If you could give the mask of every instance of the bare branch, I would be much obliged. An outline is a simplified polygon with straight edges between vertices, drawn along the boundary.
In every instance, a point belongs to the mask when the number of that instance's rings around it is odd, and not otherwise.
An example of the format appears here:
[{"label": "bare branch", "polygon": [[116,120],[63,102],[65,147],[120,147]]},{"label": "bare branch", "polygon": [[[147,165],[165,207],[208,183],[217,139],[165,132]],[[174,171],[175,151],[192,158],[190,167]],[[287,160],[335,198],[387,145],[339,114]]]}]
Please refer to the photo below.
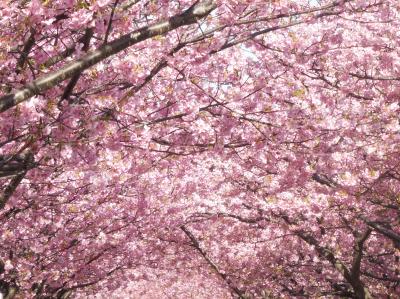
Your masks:
[{"label": "bare branch", "polygon": [[86,55],[74,62],[63,67],[59,70],[33,81],[14,93],[8,94],[0,98],[0,112],[3,112],[13,107],[35,95],[52,88],[57,84],[68,79],[107,58],[118,53],[131,46],[155,36],[164,34],[180,27],[196,23],[198,19],[207,16],[210,12],[216,8],[216,4],[212,1],[198,1],[187,10],[166,20],[162,21],[150,26],[146,26],[133,32],[127,34],[113,41]]},{"label": "bare branch", "polygon": [[370,235],[372,230],[369,228],[355,240],[355,244],[354,255],[353,263],[351,271],[351,275],[353,280],[359,280],[360,278],[360,270],[361,262],[363,254],[363,247],[365,242],[368,238]]},{"label": "bare branch", "polygon": [[[14,192],[25,176],[29,169],[33,168],[35,166],[33,154],[29,152],[22,157],[17,157],[10,161],[7,161],[7,159],[3,160],[4,157],[0,157],[0,175],[6,173],[7,169],[9,175],[14,175],[14,176],[4,190],[0,194],[0,209],[4,208],[7,202]],[[7,167],[10,162],[16,162],[15,165],[7,168]]]},{"label": "bare branch", "polygon": [[112,27],[113,18],[115,11],[116,8],[118,4],[119,0],[116,0],[112,8],[112,9],[109,20],[106,31],[104,39],[104,43],[105,45],[108,41],[109,34],[111,33]]},{"label": "bare branch", "polygon": [[[72,92],[80,77],[82,73],[80,72],[79,72],[73,76],[67,85],[61,98],[59,102],[59,105],[63,100],[68,100]],[[86,52],[88,51],[90,45],[90,41],[93,35],[93,28],[88,28],[85,30],[85,34],[83,40],[83,46],[82,50]]]},{"label": "bare branch", "polygon": [[390,239],[392,240],[396,248],[400,248],[400,235],[394,231],[389,228],[385,227],[382,225],[376,222],[371,221],[361,216],[360,218],[369,226],[373,228],[378,232]]},{"label": "bare branch", "polygon": [[3,209],[5,206],[7,202],[18,186],[22,180],[25,176],[27,172],[27,169],[20,174],[14,177],[5,189],[0,195],[0,209]]}]

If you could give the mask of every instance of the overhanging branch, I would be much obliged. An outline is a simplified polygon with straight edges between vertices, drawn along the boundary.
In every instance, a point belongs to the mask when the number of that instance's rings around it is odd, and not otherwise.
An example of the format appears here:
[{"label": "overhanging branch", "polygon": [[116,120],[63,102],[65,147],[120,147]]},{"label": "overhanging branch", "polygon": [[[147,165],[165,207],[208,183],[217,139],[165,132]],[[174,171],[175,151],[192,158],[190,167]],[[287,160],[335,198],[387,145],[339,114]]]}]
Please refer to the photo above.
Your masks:
[{"label": "overhanging branch", "polygon": [[206,16],[217,7],[214,1],[208,0],[198,1],[188,9],[182,13],[150,26],[146,26],[133,32],[127,34],[111,42],[67,65],[58,70],[36,80],[26,85],[22,88],[13,93],[8,94],[0,98],[0,112],[3,112],[13,107],[35,95],[52,88],[57,84],[72,77],[96,64],[101,61],[133,45],[155,36],[164,34],[180,27],[196,23],[197,20]]}]

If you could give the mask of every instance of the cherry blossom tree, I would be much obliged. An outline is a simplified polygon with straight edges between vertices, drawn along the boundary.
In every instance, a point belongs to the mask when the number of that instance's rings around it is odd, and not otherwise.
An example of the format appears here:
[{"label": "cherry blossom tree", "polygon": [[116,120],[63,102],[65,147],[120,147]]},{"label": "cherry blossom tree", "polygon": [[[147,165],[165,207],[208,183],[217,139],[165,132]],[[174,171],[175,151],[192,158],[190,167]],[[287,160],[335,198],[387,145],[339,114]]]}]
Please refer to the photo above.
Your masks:
[{"label": "cherry blossom tree", "polygon": [[281,0],[273,1],[197,0],[155,1],[123,0],[6,0],[0,2],[0,234],[0,292],[4,298],[285,298],[397,298],[400,294],[400,117],[400,4],[394,0]]}]

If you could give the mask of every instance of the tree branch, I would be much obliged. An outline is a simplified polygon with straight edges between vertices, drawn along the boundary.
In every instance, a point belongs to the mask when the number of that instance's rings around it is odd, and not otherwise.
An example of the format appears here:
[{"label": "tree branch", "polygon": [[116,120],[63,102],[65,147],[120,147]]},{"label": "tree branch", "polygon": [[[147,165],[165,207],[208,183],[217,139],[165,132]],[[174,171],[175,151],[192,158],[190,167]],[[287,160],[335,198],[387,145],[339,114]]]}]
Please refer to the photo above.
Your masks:
[{"label": "tree branch", "polygon": [[[303,240],[310,245],[314,246],[314,248],[318,253],[322,257],[332,264],[332,265],[337,271],[341,273],[344,278],[352,287],[355,293],[356,298],[361,299],[372,299],[368,289],[358,277],[354,277],[346,266],[340,259],[336,258],[331,249],[325,247],[320,245],[317,239],[316,239],[311,235],[301,230],[297,230],[293,232]],[[292,225],[297,223],[289,219],[289,217],[285,215],[279,215],[287,224]],[[364,236],[358,241],[361,242],[357,245],[363,244],[366,239],[369,235],[369,232],[366,236],[362,235]],[[353,269],[357,270],[357,265],[354,266]],[[362,250],[362,247],[358,247],[359,250]],[[359,254],[361,259],[361,252],[360,254]],[[358,251],[355,252],[358,254]],[[365,240],[363,239],[365,236]]]},{"label": "tree branch", "polygon": [[105,45],[108,41],[109,34],[111,33],[112,27],[113,18],[115,11],[116,7],[118,4],[119,0],[116,0],[113,5],[109,20],[106,31],[104,39],[104,43]]},{"label": "tree branch", "polygon": [[32,28],[30,30],[30,34],[26,42],[25,43],[20,56],[17,62],[16,68],[16,72],[18,75],[21,71],[28,57],[29,53],[34,45],[35,43],[35,35],[36,31]]},{"label": "tree branch", "polygon": [[5,206],[7,202],[18,186],[22,180],[25,176],[27,172],[27,170],[26,170],[14,177],[5,189],[0,195],[0,209],[3,209]]},{"label": "tree branch", "polygon": [[[3,209],[10,198],[28,171],[30,169],[34,167],[34,158],[32,153],[28,153],[24,156],[22,161],[17,161],[17,165],[13,168],[15,168],[13,172],[8,175],[15,175],[11,180],[6,188],[0,194],[0,209]],[[1,168],[5,168],[0,158],[0,175],[1,177],[2,170]],[[5,160],[5,162],[11,162],[6,160]]]},{"label": "tree branch", "polygon": [[368,238],[370,235],[372,230],[369,228],[355,240],[354,258],[353,261],[351,272],[352,279],[356,281],[360,279],[360,270],[361,262],[363,254],[363,249],[364,243]]},{"label": "tree branch", "polygon": [[206,16],[217,7],[214,1],[206,0],[204,1],[197,1],[187,10],[166,20],[162,21],[150,26],[146,26],[133,32],[127,34],[117,39],[82,57],[76,61],[63,67],[59,70],[33,81],[22,88],[13,93],[8,94],[0,98],[0,112],[3,112],[13,107],[35,95],[52,88],[57,84],[72,77],[77,74],[87,69],[101,61],[133,45],[155,36],[164,34],[180,27],[196,23],[198,19]]},{"label": "tree branch", "polygon": [[385,236],[393,241],[394,245],[396,248],[400,248],[400,235],[394,231],[388,228],[387,228],[380,224],[376,222],[371,221],[362,216],[359,217],[366,223],[366,224],[374,229],[378,232]]},{"label": "tree branch", "polygon": [[[82,73],[83,72],[79,72],[73,76],[67,85],[61,98],[59,102],[59,106],[63,100],[68,100],[72,92],[80,77]],[[82,50],[86,52],[88,51],[90,43],[90,41],[93,35],[93,28],[86,28],[84,36],[82,40],[83,46]]]},{"label": "tree branch", "polygon": [[205,251],[201,248],[199,243],[198,241],[192,233],[183,225],[180,228],[190,240],[192,245],[200,254],[206,261],[211,268],[226,282],[228,286],[234,294],[236,294],[239,298],[243,299],[245,298],[243,293],[240,289],[233,285],[229,278],[228,279],[227,275],[221,272],[218,267],[207,255]]},{"label": "tree branch", "polygon": [[[400,235],[394,231],[388,228],[387,228],[376,222],[374,222],[365,217],[361,215],[357,216],[357,217],[367,224],[367,225],[375,230],[381,234],[392,240],[396,248],[400,248]],[[313,180],[323,185],[325,185],[332,188],[340,187],[337,183],[327,176],[323,174],[319,174],[315,173],[312,177]]]}]

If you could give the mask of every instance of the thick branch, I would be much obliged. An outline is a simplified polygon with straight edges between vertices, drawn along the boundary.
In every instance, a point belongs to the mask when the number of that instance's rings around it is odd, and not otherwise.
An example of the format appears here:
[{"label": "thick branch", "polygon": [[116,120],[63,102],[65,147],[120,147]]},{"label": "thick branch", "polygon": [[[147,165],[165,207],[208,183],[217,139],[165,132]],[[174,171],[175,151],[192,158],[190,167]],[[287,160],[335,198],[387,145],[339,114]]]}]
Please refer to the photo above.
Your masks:
[{"label": "thick branch", "polygon": [[216,4],[212,1],[209,0],[205,1],[197,1],[194,5],[184,12],[178,15],[172,17],[167,20],[159,22],[153,25],[144,27],[121,37],[84,56],[76,61],[63,67],[56,71],[38,79],[28,84],[14,93],[8,94],[0,98],[0,113],[11,108],[35,95],[52,88],[57,84],[72,77],[77,74],[87,69],[101,61],[133,45],[155,36],[164,34],[170,31],[186,25],[194,24],[200,18],[207,16],[210,12],[216,8]]},{"label": "thick branch", "polygon": [[118,4],[119,0],[116,0],[112,8],[112,9],[109,20],[105,35],[104,42],[105,45],[108,41],[109,34],[111,33],[112,27],[113,18],[115,11],[116,7]]},{"label": "thick branch", "polygon": [[327,176],[323,174],[318,173],[314,173],[312,176],[312,179],[317,182],[323,185],[325,185],[329,187],[337,187],[337,183],[332,180],[332,179]]},{"label": "thick branch", "polygon": [[396,248],[400,248],[400,235],[394,231],[388,228],[387,228],[380,224],[376,222],[369,221],[369,220],[363,217],[359,217],[363,220],[364,220],[367,225],[375,229],[375,230],[388,238],[392,240]]},{"label": "thick branch", "polygon": [[30,29],[30,34],[26,42],[25,43],[20,56],[17,62],[16,69],[16,73],[19,74],[23,68],[24,65],[28,57],[29,53],[34,45],[35,43],[35,33],[36,33],[34,29]]},{"label": "thick branch", "polygon": [[[355,293],[356,298],[361,299],[371,299],[372,297],[368,290],[359,278],[359,272],[357,277],[353,276],[354,272],[350,272],[346,266],[340,259],[336,258],[332,251],[328,248],[321,246],[317,239],[311,235],[301,230],[296,230],[295,234],[308,244],[314,246],[314,248],[318,253],[322,257],[332,264],[332,265],[337,271],[341,273],[344,278],[352,287]],[[365,241],[369,234],[369,233],[365,236],[364,234],[357,242],[358,250],[362,250],[362,245]],[[281,217],[286,223],[291,225],[296,223],[292,221],[285,215],[280,215]],[[362,253],[359,253],[356,247],[356,255],[359,254],[359,258],[361,258]],[[355,262],[356,265],[353,264],[353,269],[357,271],[357,263]],[[357,261],[357,255],[355,259]]]},{"label": "thick branch", "polygon": [[25,171],[30,169],[34,167],[35,166],[33,157],[32,153],[28,153],[16,155],[0,155],[0,178],[3,177],[9,177],[18,175]]},{"label": "thick branch", "polygon": [[[61,98],[61,102],[64,100],[68,100],[71,94],[81,75],[81,72],[79,72],[73,76],[67,85]],[[93,36],[93,28],[88,28],[85,30],[85,34],[83,40],[83,46],[82,50],[86,52],[89,50],[90,41],[92,36]]]},{"label": "thick branch", "polygon": [[7,202],[14,192],[25,176],[29,169],[35,167],[34,158],[32,153],[29,152],[24,155],[20,157],[18,156],[11,159],[6,156],[0,156],[0,176],[14,176],[9,183],[5,188],[0,194],[0,209],[4,208]]},{"label": "thick branch", "polygon": [[358,238],[356,240],[354,252],[354,258],[352,267],[351,271],[351,275],[353,279],[359,279],[360,275],[360,271],[361,261],[363,253],[363,249],[364,243],[370,235],[371,233],[371,229],[367,229],[365,233],[364,233]]},{"label": "thick branch", "polygon": [[5,206],[7,202],[12,195],[13,194],[20,183],[25,176],[27,172],[27,170],[26,170],[14,177],[5,189],[0,195],[0,209],[3,209]]},{"label": "thick branch", "polygon": [[351,280],[353,281],[352,285],[358,297],[359,295],[363,296],[360,298],[372,298],[369,292],[369,291],[363,284],[360,280],[360,272],[361,262],[363,254],[363,247],[365,242],[370,235],[372,230],[368,228],[364,233],[355,240],[355,244],[354,257],[351,271],[350,276],[351,274]]}]

